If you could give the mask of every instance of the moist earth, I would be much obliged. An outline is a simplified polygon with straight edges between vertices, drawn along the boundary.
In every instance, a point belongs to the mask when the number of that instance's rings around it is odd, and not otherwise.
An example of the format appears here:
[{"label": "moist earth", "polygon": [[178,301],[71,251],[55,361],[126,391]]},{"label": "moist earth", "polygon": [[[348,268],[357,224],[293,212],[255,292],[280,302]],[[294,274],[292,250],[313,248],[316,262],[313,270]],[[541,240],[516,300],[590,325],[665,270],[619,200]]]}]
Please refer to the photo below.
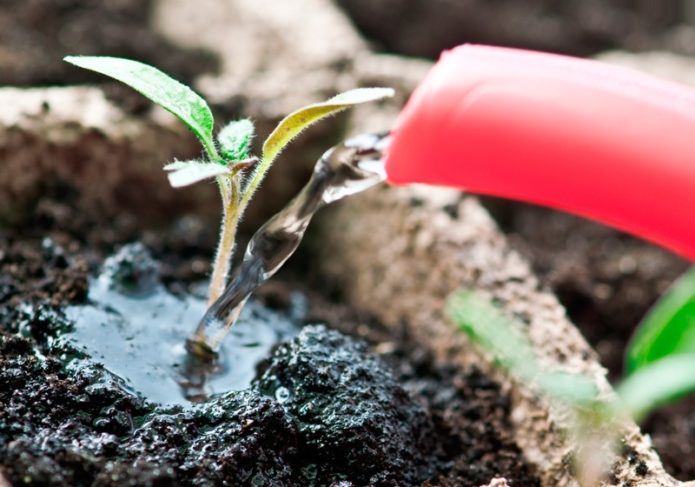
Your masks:
[{"label": "moist earth", "polygon": [[[335,485],[481,485],[500,475],[519,485],[539,484],[512,438],[508,397],[480,371],[435,362],[427,349],[409,339],[406,333],[386,329],[366,316],[308,290],[309,308],[306,323],[324,322],[340,332],[321,326],[305,326],[296,338],[282,344],[259,368],[257,379],[248,390],[219,395],[203,405],[187,408],[158,406],[134,394],[100,365],[85,358],[82,366],[64,367],[70,351],[54,339],[71,327],[60,307],[86,302],[89,278],[106,256],[130,241],[140,238],[160,262],[163,279],[172,292],[183,293],[204,278],[215,239],[194,217],[183,217],[164,231],[143,230],[135,220],[110,218],[75,209],[76,194],[63,184],[48,185],[29,222],[0,229],[0,402],[0,463],[3,475],[15,484],[68,485]],[[258,294],[265,305],[281,310],[289,304],[286,298],[296,287],[276,281]]]}]

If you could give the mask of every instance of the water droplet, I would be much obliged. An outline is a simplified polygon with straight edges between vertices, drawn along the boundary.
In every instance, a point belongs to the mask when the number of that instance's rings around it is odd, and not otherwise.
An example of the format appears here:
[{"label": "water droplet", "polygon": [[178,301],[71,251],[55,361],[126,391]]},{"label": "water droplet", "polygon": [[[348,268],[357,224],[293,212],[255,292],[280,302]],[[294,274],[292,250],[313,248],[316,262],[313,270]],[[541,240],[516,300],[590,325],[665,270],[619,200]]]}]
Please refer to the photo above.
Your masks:
[{"label": "water droplet", "polygon": [[316,464],[309,464],[307,465],[301,469],[301,471],[304,477],[308,480],[312,481],[316,479],[317,475],[317,468]]},{"label": "water droplet", "polygon": [[283,387],[280,387],[275,390],[275,397],[278,402],[282,404],[283,403],[287,402],[290,398],[290,392],[287,388]]}]

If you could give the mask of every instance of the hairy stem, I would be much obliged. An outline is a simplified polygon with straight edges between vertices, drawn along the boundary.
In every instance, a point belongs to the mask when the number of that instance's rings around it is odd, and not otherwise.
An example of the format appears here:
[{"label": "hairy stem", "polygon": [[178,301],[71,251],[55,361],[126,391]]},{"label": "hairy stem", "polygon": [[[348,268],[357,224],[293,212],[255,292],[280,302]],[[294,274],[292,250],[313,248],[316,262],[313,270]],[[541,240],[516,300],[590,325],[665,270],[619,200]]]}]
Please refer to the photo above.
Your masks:
[{"label": "hairy stem", "polygon": [[218,179],[223,203],[223,215],[218,245],[214,261],[212,274],[208,298],[208,306],[212,305],[219,297],[224,290],[226,283],[234,247],[236,230],[240,214],[240,195],[238,181],[236,177],[223,179]]},{"label": "hairy stem", "polygon": [[243,213],[255,192],[257,190],[273,162],[272,159],[261,158],[261,159],[252,175],[245,185],[243,190],[243,194],[241,197],[240,204],[241,212]]}]

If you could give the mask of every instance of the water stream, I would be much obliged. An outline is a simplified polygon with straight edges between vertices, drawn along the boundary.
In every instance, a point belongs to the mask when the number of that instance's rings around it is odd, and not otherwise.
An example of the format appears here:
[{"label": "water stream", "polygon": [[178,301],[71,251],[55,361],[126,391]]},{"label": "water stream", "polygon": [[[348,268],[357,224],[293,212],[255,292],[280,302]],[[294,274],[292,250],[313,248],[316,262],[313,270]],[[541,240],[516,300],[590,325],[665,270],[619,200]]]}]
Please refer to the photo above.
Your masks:
[{"label": "water stream", "polygon": [[295,251],[302,239],[313,215],[323,206],[353,194],[361,192],[385,180],[386,175],[381,157],[389,141],[388,134],[365,134],[350,139],[326,152],[317,162],[310,180],[300,192],[287,206],[268,221],[254,234],[247,247],[242,261],[232,276],[223,294],[206,312],[193,335],[187,342],[187,349],[195,357],[215,357],[225,337],[240,316],[241,311],[252,292],[275,273]]}]

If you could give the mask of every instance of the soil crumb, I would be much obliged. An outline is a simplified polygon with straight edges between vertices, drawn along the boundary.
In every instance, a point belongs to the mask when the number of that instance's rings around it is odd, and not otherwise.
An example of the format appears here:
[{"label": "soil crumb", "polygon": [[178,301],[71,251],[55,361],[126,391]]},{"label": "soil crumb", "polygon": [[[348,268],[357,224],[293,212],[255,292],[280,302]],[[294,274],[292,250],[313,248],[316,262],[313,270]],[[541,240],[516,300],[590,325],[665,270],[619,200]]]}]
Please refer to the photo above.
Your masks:
[{"label": "soil crumb", "polygon": [[367,353],[366,346],[322,326],[310,326],[304,328],[298,337],[278,348],[258,384],[263,393],[279,400],[290,416],[294,418],[303,440],[303,456],[312,458],[318,469],[315,474],[321,485],[349,478],[356,485],[416,485],[435,475],[438,449],[431,420],[423,407],[413,401],[410,395],[400,386],[383,362],[375,356]]}]

